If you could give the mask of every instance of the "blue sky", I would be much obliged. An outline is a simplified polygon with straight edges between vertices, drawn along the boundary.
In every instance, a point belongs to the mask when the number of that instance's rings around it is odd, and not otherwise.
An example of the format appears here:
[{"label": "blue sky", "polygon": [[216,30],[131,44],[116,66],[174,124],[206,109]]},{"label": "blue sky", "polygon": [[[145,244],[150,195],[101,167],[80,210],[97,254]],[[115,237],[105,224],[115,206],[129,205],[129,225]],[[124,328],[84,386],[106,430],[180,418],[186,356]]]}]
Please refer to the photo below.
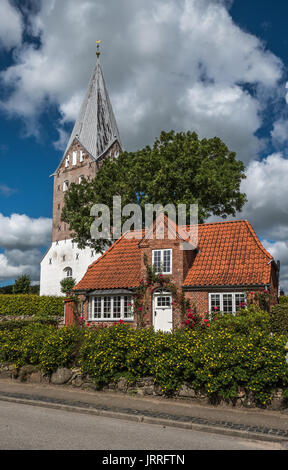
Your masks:
[{"label": "blue sky", "polygon": [[95,62],[96,39],[103,39],[102,65],[124,145],[127,150],[133,150],[152,143],[161,130],[196,130],[201,137],[220,136],[247,166],[247,181],[242,185],[250,200],[242,213],[236,216],[250,221],[266,247],[282,264],[282,285],[288,289],[288,227],[287,190],[288,164],[287,156],[288,118],[286,96],[288,53],[287,25],[288,5],[282,0],[269,1],[225,0],[86,0],[81,2],[74,0],[2,0],[0,6],[0,163],[0,285],[10,283],[20,274],[28,272],[36,283],[39,278],[39,262],[50,241],[52,206],[52,181],[49,177],[60,161]]}]

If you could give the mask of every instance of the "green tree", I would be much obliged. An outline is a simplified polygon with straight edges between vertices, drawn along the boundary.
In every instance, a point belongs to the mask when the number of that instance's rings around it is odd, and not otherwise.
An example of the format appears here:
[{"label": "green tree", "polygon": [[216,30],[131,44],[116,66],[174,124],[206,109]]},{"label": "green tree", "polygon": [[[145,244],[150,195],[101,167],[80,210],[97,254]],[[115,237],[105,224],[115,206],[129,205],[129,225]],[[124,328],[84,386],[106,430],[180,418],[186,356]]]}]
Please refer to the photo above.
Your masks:
[{"label": "green tree", "polygon": [[16,294],[29,294],[31,289],[31,280],[29,276],[29,275],[26,274],[19,277],[19,278],[15,280],[15,283],[13,287],[13,293]]},{"label": "green tree", "polygon": [[[241,181],[245,178],[244,169],[244,164],[236,159],[236,154],[230,151],[224,143],[218,138],[200,140],[195,132],[180,133],[170,132],[162,132],[152,148],[148,146],[136,152],[126,152],[120,155],[118,159],[107,159],[99,170],[95,179],[90,182],[85,180],[80,184],[71,184],[69,191],[65,194],[65,202],[62,214],[62,220],[68,224],[73,232],[73,236],[79,247],[92,246],[99,252],[105,248],[106,241],[100,240],[94,241],[90,239],[90,229],[93,219],[90,215],[91,208],[95,203],[108,204],[112,218],[113,196],[118,195],[122,197],[122,206],[132,203],[138,204],[142,207],[144,221],[144,204],[187,204],[187,209],[192,204],[198,204],[200,224],[211,215],[226,217],[235,215],[236,211],[240,211],[246,201],[246,195],[240,192]],[[190,219],[189,211],[187,211],[188,223]]]},{"label": "green tree", "polygon": [[74,287],[76,283],[76,280],[70,277],[66,277],[68,278],[64,278],[60,283],[61,287],[61,292],[64,294],[66,294],[70,292]]}]

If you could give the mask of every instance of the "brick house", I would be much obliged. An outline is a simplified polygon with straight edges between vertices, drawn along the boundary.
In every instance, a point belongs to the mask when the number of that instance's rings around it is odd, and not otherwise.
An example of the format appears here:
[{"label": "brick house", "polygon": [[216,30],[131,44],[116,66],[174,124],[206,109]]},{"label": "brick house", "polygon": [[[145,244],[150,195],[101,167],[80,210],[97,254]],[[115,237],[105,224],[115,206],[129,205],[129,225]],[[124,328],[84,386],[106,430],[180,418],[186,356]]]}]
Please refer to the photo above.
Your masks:
[{"label": "brick house", "polygon": [[[234,313],[242,303],[246,301],[251,291],[267,290],[270,295],[270,305],[277,303],[279,283],[279,265],[265,249],[248,221],[241,220],[198,225],[198,240],[196,248],[188,250],[183,248],[187,242],[181,228],[174,225],[174,238],[169,235],[169,219],[165,218],[164,231],[161,239],[156,239],[144,231],[127,233],[115,242],[100,258],[90,265],[82,280],[76,285],[74,291],[78,294],[81,301],[81,312],[86,322],[96,326],[109,326],[120,320],[133,326],[153,327],[157,330],[168,331],[181,326],[183,322],[183,299],[189,300],[192,307],[203,316],[216,307],[219,311]],[[147,265],[155,268],[155,272],[161,272],[160,281],[155,282],[147,281]],[[71,323],[72,318],[69,300],[66,300],[66,324]],[[157,229],[157,219],[153,226],[153,235]]]}]

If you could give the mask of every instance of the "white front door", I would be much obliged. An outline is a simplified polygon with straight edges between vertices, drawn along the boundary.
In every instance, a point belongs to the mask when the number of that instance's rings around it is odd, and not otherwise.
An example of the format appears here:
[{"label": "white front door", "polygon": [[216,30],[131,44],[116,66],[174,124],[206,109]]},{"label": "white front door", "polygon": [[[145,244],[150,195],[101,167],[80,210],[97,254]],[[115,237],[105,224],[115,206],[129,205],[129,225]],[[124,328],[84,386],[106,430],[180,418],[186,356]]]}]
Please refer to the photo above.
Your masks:
[{"label": "white front door", "polygon": [[172,295],[169,293],[158,293],[154,294],[153,307],[153,323],[155,331],[171,332],[173,328],[172,315]]}]

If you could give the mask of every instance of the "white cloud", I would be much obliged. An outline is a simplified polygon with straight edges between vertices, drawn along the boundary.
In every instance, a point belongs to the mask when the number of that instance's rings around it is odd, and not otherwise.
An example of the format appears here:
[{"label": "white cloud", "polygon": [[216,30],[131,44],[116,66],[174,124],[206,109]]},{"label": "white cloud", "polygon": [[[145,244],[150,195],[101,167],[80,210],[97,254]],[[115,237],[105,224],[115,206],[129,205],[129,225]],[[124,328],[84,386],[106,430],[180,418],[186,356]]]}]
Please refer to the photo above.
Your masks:
[{"label": "white cloud", "polygon": [[[258,38],[240,29],[233,21],[227,9],[231,2],[212,0],[148,0],[139,3],[134,0],[87,0],[80,2],[76,0],[45,0],[39,12],[30,18],[30,27],[34,35],[41,34],[41,48],[26,44],[18,50],[15,64],[1,73],[2,84],[14,90],[1,106],[7,113],[24,117],[29,124],[29,131],[37,134],[39,127],[35,118],[50,103],[57,104],[65,122],[75,119],[92,70],[95,54],[95,38],[102,38],[102,62],[120,130],[126,149],[133,150],[150,143],[164,130],[189,128],[198,130],[207,137],[218,135],[227,141],[231,148],[247,161],[254,157],[261,143],[254,135],[261,125],[260,111],[265,105],[265,88],[271,94],[282,74],[282,62],[266,49]],[[242,84],[256,85],[256,96],[249,93]],[[261,100],[257,96],[257,87],[261,88]],[[248,149],[244,153],[243,142],[247,143]],[[197,103],[192,100],[196,95]]]},{"label": "white cloud", "polygon": [[4,49],[8,50],[20,44],[21,44],[23,26],[20,12],[13,7],[9,0],[1,0],[0,13],[0,49]]},{"label": "white cloud", "polygon": [[280,260],[280,284],[283,289],[288,292],[288,241],[282,241],[274,243],[264,240],[263,243],[264,247],[271,253],[275,260]]},{"label": "white cloud", "polygon": [[282,119],[280,119],[274,123],[273,129],[271,133],[271,134],[274,144],[283,144],[288,141],[288,120]]},{"label": "white cloud", "polygon": [[288,207],[286,203],[288,199],[288,160],[280,153],[276,153],[269,156],[262,161],[255,161],[251,163],[247,169],[247,178],[242,184],[242,190],[247,194],[248,202],[240,215],[251,221],[260,235],[264,238],[279,241],[288,239]]},{"label": "white cloud", "polygon": [[261,125],[261,121],[259,115],[259,102],[238,86],[227,86],[216,84],[203,84],[198,83],[191,88],[187,90],[186,94],[179,101],[184,112],[181,120],[185,129],[194,128],[201,137],[207,136],[217,136],[223,139],[226,144],[232,148],[237,148],[238,152],[238,158],[245,162],[252,160],[256,155],[260,145],[259,140],[253,135]]},{"label": "white cloud", "polygon": [[39,281],[40,263],[43,254],[41,248],[49,245],[51,241],[52,220],[43,218],[33,219],[25,215],[14,214],[10,217],[6,217],[0,213],[0,247],[3,253],[0,253],[0,281],[10,280],[23,274],[30,274],[32,281]]},{"label": "white cloud", "polygon": [[3,253],[5,254],[0,254],[0,282],[6,281],[12,279],[14,279],[24,274],[30,275],[32,281],[39,281],[39,266],[42,255],[41,250],[32,250],[23,252],[19,250],[8,250]]},{"label": "white cloud", "polygon": [[47,246],[51,242],[52,220],[45,218],[33,219],[25,215],[13,214],[9,217],[6,217],[0,213],[0,246],[1,248],[10,250],[15,249],[28,250],[37,247]]},{"label": "white cloud", "polygon": [[[288,291],[288,208],[287,204],[288,196],[288,159],[281,153],[275,153],[260,161],[254,161],[250,163],[246,171],[247,179],[242,182],[241,191],[247,194],[248,201],[241,212],[236,215],[235,219],[244,219],[249,220],[258,235],[261,239],[266,249],[273,255],[276,260],[280,260],[281,264],[281,285]],[[217,221],[222,219],[215,217],[211,217],[210,221]]]}]

